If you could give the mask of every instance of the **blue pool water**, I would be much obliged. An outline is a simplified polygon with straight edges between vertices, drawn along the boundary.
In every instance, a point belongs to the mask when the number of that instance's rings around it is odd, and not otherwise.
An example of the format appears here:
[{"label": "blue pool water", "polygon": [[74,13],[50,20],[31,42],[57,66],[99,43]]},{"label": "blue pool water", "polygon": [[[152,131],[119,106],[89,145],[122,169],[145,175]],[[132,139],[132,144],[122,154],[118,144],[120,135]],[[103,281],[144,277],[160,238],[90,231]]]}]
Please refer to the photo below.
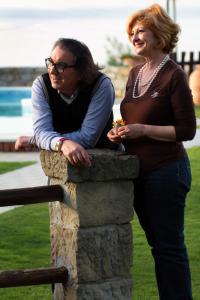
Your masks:
[{"label": "blue pool water", "polygon": [[22,116],[27,113],[31,106],[30,103],[31,92],[31,88],[27,87],[0,87],[0,117],[11,117]]}]

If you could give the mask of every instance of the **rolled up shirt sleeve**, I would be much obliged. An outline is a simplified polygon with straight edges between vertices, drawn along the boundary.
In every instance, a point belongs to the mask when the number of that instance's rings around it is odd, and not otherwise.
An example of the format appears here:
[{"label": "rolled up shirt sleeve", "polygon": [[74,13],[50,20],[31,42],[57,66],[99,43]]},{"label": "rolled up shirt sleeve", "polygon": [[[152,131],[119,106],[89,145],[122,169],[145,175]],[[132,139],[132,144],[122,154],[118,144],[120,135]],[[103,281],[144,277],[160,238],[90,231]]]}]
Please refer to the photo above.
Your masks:
[{"label": "rolled up shirt sleeve", "polygon": [[182,70],[178,69],[174,74],[172,78],[171,91],[170,90],[171,98],[171,103],[174,115],[175,124],[176,140],[179,141],[184,141],[191,140],[194,138],[196,131],[196,120],[193,101],[192,94],[187,81],[186,76]]}]

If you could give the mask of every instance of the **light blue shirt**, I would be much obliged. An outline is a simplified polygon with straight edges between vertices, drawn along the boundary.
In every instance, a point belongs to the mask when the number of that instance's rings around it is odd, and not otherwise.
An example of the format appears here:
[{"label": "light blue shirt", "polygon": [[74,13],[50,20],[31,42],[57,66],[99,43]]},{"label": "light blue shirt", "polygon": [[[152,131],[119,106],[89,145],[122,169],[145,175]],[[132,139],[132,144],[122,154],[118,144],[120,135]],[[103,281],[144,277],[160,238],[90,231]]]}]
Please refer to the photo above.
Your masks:
[{"label": "light blue shirt", "polygon": [[46,93],[41,79],[43,77],[38,77],[33,83],[32,89],[32,93],[33,123],[33,128],[35,141],[38,147],[43,149],[50,150],[55,150],[55,145],[59,138],[64,137],[68,139],[72,140],[80,144],[85,148],[93,148],[96,144],[110,116],[114,102],[115,97],[114,90],[113,86],[110,79],[104,75],[99,79],[92,92],[92,98],[90,103],[86,114],[80,129],[71,133],[61,134],[55,131],[54,130],[51,110],[48,101],[48,97]]}]

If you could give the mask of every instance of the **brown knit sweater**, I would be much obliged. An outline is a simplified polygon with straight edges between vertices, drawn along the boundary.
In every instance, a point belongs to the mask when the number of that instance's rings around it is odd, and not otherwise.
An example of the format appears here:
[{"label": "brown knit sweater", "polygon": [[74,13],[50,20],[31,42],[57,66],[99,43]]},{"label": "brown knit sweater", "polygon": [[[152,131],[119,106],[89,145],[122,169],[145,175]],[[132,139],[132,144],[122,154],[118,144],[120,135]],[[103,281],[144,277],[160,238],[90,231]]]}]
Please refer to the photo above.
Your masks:
[{"label": "brown knit sweater", "polygon": [[185,74],[181,68],[173,61],[170,59],[160,71],[148,90],[143,96],[134,99],[132,96],[134,83],[141,65],[134,68],[130,72],[127,84],[125,97],[121,104],[121,111],[122,117],[127,124],[132,124],[137,123],[162,126],[171,125],[175,125],[176,137],[176,141],[172,142],[160,141],[148,138],[139,138],[125,141],[124,144],[126,151],[130,154],[135,154],[139,157],[141,168],[140,167],[141,176],[160,166],[175,161],[183,156],[185,152],[181,141],[191,140],[194,136],[196,131],[196,121],[191,92],[189,88]]}]

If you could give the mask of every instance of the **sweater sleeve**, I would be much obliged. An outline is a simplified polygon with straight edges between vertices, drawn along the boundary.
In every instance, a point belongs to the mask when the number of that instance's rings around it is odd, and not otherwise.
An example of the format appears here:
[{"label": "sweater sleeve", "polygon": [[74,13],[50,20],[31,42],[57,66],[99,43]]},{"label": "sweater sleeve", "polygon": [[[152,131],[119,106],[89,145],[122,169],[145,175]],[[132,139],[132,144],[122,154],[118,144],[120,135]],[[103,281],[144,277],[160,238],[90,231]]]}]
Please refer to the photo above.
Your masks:
[{"label": "sweater sleeve", "polygon": [[195,135],[196,131],[196,119],[194,110],[194,106],[191,92],[190,88],[189,88],[185,73],[181,69],[177,69],[173,74],[170,88],[171,99],[171,103],[173,110],[175,123],[176,139],[177,141],[181,141],[192,140]]}]

